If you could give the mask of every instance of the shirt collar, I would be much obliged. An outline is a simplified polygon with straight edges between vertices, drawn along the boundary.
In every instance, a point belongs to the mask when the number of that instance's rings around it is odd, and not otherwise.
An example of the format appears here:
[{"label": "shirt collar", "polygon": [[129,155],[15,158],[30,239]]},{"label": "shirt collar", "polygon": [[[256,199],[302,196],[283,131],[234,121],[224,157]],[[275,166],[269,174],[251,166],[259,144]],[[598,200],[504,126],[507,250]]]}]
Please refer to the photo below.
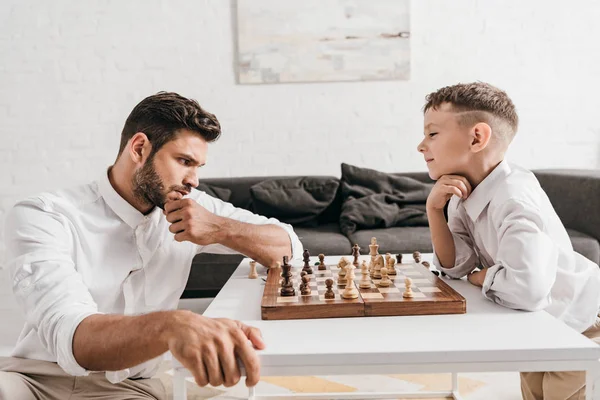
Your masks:
[{"label": "shirt collar", "polygon": [[475,222],[481,213],[489,203],[498,187],[498,183],[506,178],[511,173],[511,169],[507,161],[504,160],[495,167],[492,171],[472,192],[467,199],[463,201],[463,205],[468,215],[473,222]]},{"label": "shirt collar", "polygon": [[117,215],[121,219],[133,229],[135,229],[144,219],[144,215],[118,194],[110,182],[108,176],[110,169],[109,167],[103,175],[97,181],[100,194],[108,205]]}]

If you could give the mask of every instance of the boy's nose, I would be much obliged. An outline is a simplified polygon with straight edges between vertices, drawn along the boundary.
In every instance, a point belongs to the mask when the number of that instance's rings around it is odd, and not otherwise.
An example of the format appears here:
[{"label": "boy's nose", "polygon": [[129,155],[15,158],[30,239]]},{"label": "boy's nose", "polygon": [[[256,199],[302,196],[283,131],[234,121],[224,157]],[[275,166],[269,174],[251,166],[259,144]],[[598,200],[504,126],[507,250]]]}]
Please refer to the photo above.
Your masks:
[{"label": "boy's nose", "polygon": [[425,149],[424,140],[420,142],[417,147],[417,151],[423,153],[425,152]]}]

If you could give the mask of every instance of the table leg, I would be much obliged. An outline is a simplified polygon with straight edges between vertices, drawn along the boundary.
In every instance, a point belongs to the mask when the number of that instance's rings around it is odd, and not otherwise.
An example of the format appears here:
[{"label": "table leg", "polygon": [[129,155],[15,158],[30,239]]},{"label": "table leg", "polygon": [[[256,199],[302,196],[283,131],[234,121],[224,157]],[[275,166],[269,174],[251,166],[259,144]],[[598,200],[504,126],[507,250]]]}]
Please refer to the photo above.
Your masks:
[{"label": "table leg", "polygon": [[175,370],[173,378],[173,400],[187,400],[187,391],[185,378],[185,374],[181,371]]},{"label": "table leg", "polygon": [[255,400],[255,395],[256,397],[255,391],[255,387],[250,387],[249,390],[249,395],[248,399],[251,400]]},{"label": "table leg", "polygon": [[600,400],[600,363],[596,363],[598,364],[591,368],[586,371],[586,400]]},{"label": "table leg", "polygon": [[458,373],[452,373],[452,396],[454,400],[462,400],[462,398],[459,393]]}]

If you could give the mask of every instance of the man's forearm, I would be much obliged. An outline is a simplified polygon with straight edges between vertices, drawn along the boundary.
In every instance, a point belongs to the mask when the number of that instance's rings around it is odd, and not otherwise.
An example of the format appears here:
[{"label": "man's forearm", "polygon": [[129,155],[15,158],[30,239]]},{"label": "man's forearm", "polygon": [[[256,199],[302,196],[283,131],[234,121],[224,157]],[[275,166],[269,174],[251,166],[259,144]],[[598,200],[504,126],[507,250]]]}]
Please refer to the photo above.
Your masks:
[{"label": "man's forearm", "polygon": [[160,355],[168,350],[167,331],[175,312],[170,311],[152,313],[139,316],[107,315],[93,315],[86,318],[80,323],[75,332],[73,340],[73,354],[79,365],[88,370],[97,371],[116,371],[135,366]]},{"label": "man's forearm", "polygon": [[442,267],[447,268],[453,268],[455,261],[455,244],[450,230],[444,217],[443,210],[427,210],[427,212],[430,229],[433,246],[437,257]]},{"label": "man's forearm", "polygon": [[219,243],[223,245],[239,252],[255,260],[261,264],[268,267],[274,266],[276,261],[282,261],[283,256],[287,256],[291,258],[291,241],[287,232],[282,228],[273,224],[259,225],[246,223],[231,219],[224,218],[224,222],[221,227],[221,233]]}]

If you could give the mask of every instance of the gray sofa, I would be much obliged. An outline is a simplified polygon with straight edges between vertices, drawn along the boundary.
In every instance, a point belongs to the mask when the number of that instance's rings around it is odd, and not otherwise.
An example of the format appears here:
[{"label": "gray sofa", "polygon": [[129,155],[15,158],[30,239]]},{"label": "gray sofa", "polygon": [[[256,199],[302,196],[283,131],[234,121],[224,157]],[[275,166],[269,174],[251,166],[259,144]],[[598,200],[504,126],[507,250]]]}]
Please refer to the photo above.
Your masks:
[{"label": "gray sofa", "polygon": [[[552,203],[567,230],[575,250],[600,265],[600,170],[536,170],[535,174]],[[345,235],[341,232],[339,223],[343,200],[340,185],[333,201],[317,218],[315,226],[295,226],[295,230],[304,246],[312,255],[323,254],[351,254],[351,246],[357,242],[362,249],[367,249],[371,237],[377,237],[381,250],[392,253],[420,251],[431,252],[432,248],[429,233],[429,228],[425,226],[408,226],[377,229],[364,229]],[[238,255],[224,255],[200,254],[194,258],[188,282],[182,298],[214,297],[244,256]],[[289,177],[262,177],[216,178],[203,180],[204,189],[208,187],[228,189],[231,193],[229,200],[234,206],[252,210],[253,206],[250,188],[258,183],[270,180],[288,178]],[[427,173],[399,173],[388,175],[409,177],[421,182],[432,183]],[[325,177],[334,180],[339,179],[334,177]]]}]

